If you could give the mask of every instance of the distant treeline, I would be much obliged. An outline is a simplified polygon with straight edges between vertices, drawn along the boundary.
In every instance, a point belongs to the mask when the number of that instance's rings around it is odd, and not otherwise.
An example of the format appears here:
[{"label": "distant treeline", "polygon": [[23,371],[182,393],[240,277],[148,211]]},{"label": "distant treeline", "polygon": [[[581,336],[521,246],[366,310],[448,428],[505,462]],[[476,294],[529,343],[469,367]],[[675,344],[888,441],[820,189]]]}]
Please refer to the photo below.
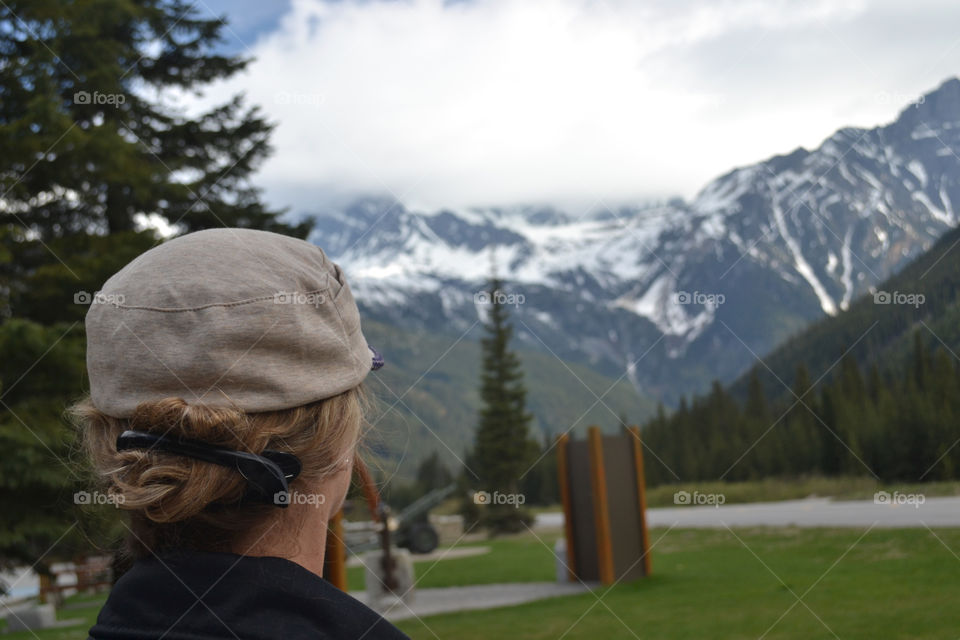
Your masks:
[{"label": "distant treeline", "polygon": [[782,393],[772,395],[765,391],[756,369],[749,375],[745,397],[741,402],[717,382],[706,395],[681,403],[669,417],[662,408],[642,429],[647,454],[646,473],[649,484],[725,479],[733,481],[779,476],[820,475],[872,475],[883,481],[922,481],[960,478],[960,433],[960,373],[957,359],[941,347],[931,348],[915,332],[911,354],[905,365],[883,371],[875,364],[864,370],[851,355],[845,356],[822,382],[812,381],[804,365],[799,366],[792,380],[783,380]]}]

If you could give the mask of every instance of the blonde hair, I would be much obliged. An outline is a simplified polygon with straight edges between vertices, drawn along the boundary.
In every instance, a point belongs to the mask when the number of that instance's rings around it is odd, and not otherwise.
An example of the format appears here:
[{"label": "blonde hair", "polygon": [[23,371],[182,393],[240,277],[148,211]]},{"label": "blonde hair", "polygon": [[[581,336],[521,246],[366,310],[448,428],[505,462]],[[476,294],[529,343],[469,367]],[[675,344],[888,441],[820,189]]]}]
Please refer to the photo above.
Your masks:
[{"label": "blonde hair", "polygon": [[230,550],[237,539],[275,514],[277,506],[254,503],[238,504],[247,489],[246,480],[235,470],[182,456],[149,450],[116,451],[116,439],[124,430],[131,429],[192,439],[241,451],[259,453],[268,448],[291,453],[301,459],[302,473],[289,485],[292,492],[299,486],[315,486],[351,462],[363,424],[363,394],[360,386],[330,398],[290,409],[260,413],[248,413],[232,408],[191,405],[179,397],[141,403],[129,418],[117,419],[97,410],[88,398],[72,406],[71,413],[80,431],[84,450],[104,491],[115,496],[115,504],[130,513],[132,537],[128,541],[129,550],[135,557],[172,548],[192,548],[208,550]]}]

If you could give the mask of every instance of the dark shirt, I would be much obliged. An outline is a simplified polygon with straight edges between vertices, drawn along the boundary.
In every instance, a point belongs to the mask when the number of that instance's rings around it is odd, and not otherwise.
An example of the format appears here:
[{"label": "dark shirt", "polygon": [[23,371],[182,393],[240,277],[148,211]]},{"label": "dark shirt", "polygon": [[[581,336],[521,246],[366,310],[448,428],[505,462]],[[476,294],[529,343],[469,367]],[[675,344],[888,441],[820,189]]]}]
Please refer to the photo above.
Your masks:
[{"label": "dark shirt", "polygon": [[409,638],[366,606],[306,569],[288,560],[272,557],[249,557],[226,553],[180,551],[138,561],[116,584],[89,633],[94,640],[194,640],[225,639],[259,640],[264,639],[397,640]]}]

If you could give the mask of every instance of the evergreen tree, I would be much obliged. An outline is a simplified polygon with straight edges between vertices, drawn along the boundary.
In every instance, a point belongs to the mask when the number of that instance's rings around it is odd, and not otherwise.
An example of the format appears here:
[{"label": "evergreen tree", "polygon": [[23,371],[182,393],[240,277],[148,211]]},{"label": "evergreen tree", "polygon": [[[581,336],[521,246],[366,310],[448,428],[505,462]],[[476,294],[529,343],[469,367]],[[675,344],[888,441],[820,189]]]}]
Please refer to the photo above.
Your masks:
[{"label": "evergreen tree", "polygon": [[749,468],[751,476],[756,477],[762,475],[783,473],[783,462],[781,454],[783,430],[782,423],[769,430],[772,421],[764,388],[760,378],[758,367],[754,367],[749,374],[747,388],[747,396],[743,408],[742,426],[740,430],[745,448],[750,446],[750,442],[756,443],[741,464],[746,463]]},{"label": "evergreen tree", "polygon": [[525,496],[527,504],[542,505],[556,505],[559,501],[559,497],[556,438],[547,437],[542,447],[537,453],[537,462],[522,479],[521,490]]},{"label": "evergreen tree", "polygon": [[[660,477],[667,482],[678,481],[674,474],[682,481],[688,481],[698,479],[703,471],[697,463],[692,448],[693,444],[692,427],[695,423],[690,404],[686,396],[681,396],[678,407],[669,419],[665,419],[660,430],[649,435],[658,437],[648,437],[645,433],[644,442],[653,451],[663,451],[667,457],[661,457],[653,467],[661,470]],[[722,454],[723,447],[714,448],[718,456]],[[725,437],[721,431],[716,433],[721,438]],[[726,460],[728,466],[733,460]]]},{"label": "evergreen tree", "polygon": [[22,224],[43,239],[78,231],[119,232],[133,230],[137,214],[155,214],[188,230],[227,226],[255,227],[306,236],[308,224],[292,228],[276,220],[278,214],[264,204],[248,179],[269,151],[270,124],[239,95],[195,117],[186,117],[171,101],[170,92],[198,92],[207,84],[230,77],[244,68],[248,59],[211,52],[221,38],[222,20],[202,17],[195,4],[184,0],[101,0],[97,3],[68,0],[10,0],[0,5],[0,122],[0,186],[10,223]]},{"label": "evergreen tree", "polygon": [[739,480],[782,475],[794,477],[806,474],[877,476],[886,481],[920,481],[957,479],[960,468],[960,420],[960,369],[945,349],[930,349],[919,332],[912,335],[913,345],[883,375],[875,361],[865,371],[850,352],[839,361],[836,373],[814,395],[806,365],[799,363],[791,392],[767,398],[757,368],[745,375],[745,397],[740,403],[716,382],[707,395],[682,400],[670,416],[661,407],[644,427],[645,442],[658,453],[658,460],[647,467],[650,486],[679,480],[668,471],[673,468],[684,481],[718,479]]},{"label": "evergreen tree", "polygon": [[831,386],[821,389],[819,405],[821,409],[820,414],[821,420],[817,421],[820,429],[821,455],[820,468],[825,474],[836,475],[842,473],[846,455],[846,451],[838,431],[839,416],[838,401],[839,390]]},{"label": "evergreen tree", "polygon": [[[788,471],[794,474],[811,473],[817,471],[821,454],[820,437],[821,426],[812,412],[816,411],[815,398],[810,392],[812,384],[806,366],[801,363],[797,368],[790,403],[791,409],[784,418],[787,428],[790,454],[787,458]],[[799,398],[801,402],[794,402]]]},{"label": "evergreen tree", "polygon": [[661,400],[657,405],[656,414],[642,428],[642,436],[644,441],[648,443],[652,441],[659,444],[658,455],[652,458],[645,466],[645,472],[648,483],[652,486],[670,481],[671,473],[663,463],[663,456],[669,458],[673,464],[677,464],[677,457],[662,434],[673,425],[677,412],[669,417]]},{"label": "evergreen tree", "polygon": [[[395,478],[385,483],[381,490],[381,496],[395,511],[405,508],[432,490],[443,488],[455,481],[454,477],[450,470],[442,461],[438,452],[435,450],[418,464],[413,481],[401,481]],[[429,514],[424,512],[418,519],[426,520]]]},{"label": "evergreen tree", "polygon": [[746,403],[744,408],[746,417],[754,419],[761,423],[765,423],[769,422],[770,418],[767,399],[757,369],[753,368],[750,373],[748,383],[748,387]]},{"label": "evergreen tree", "polygon": [[[700,432],[694,440],[699,459],[703,460],[709,456],[713,458],[713,463],[707,466],[711,470],[694,474],[698,479],[707,479],[730,470],[727,477],[731,480],[742,480],[755,475],[756,453],[753,449],[745,456],[741,457],[743,453],[749,450],[755,439],[750,437],[749,426],[745,420],[738,404],[723,388],[716,379],[712,384],[710,392],[703,403],[693,403],[698,415],[692,423]],[[706,450],[707,443],[711,442],[710,433],[720,433],[724,439],[713,453]]]},{"label": "evergreen tree", "polygon": [[918,330],[914,332],[912,358],[912,372],[913,381],[917,388],[922,391],[925,388],[929,374],[929,356],[923,342],[923,338]]},{"label": "evergreen tree", "polygon": [[840,389],[845,400],[859,408],[862,407],[865,400],[866,389],[862,379],[859,366],[853,356],[848,353],[841,359],[840,370]]},{"label": "evergreen tree", "polygon": [[866,387],[863,382],[859,367],[854,357],[848,353],[841,361],[839,379],[837,385],[840,391],[835,396],[838,404],[837,411],[836,435],[841,439],[844,450],[842,455],[841,472],[851,475],[861,474],[867,472],[863,458],[863,438],[869,436],[868,432],[874,425],[863,422],[866,412]]},{"label": "evergreen tree", "polygon": [[453,475],[447,467],[441,460],[438,452],[435,449],[430,455],[423,459],[418,467],[416,475],[416,483],[423,493],[444,487],[450,484],[453,480]]},{"label": "evergreen tree", "polygon": [[[485,328],[486,334],[482,341],[483,363],[480,393],[481,405],[472,458],[475,470],[481,480],[478,488],[492,495],[519,496],[521,477],[535,459],[532,454],[538,447],[530,440],[529,427],[532,417],[526,410],[526,393],[520,361],[510,349],[509,344],[513,332],[502,293],[502,282],[494,276],[488,289],[490,303]],[[510,504],[488,504],[480,513],[480,521],[493,532],[520,530],[529,519],[529,513]]]},{"label": "evergreen tree", "polygon": [[881,391],[884,385],[881,376],[879,368],[875,362],[870,367],[868,376],[867,389],[870,401],[875,404],[879,402]]}]

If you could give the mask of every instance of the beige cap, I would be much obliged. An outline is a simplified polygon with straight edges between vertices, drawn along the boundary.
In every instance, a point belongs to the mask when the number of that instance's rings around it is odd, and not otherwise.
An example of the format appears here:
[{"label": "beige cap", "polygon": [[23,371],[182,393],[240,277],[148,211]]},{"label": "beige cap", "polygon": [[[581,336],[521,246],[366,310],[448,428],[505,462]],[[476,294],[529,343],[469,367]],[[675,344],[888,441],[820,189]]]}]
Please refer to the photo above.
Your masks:
[{"label": "beige cap", "polygon": [[95,296],[86,317],[87,361],[92,402],[103,413],[120,418],[129,417],[140,402],[180,396],[188,403],[235,407],[250,413],[291,408],[338,394],[358,385],[370,370],[383,362],[367,344],[361,330],[359,313],[343,273],[316,245],[279,234],[245,229],[212,229],[188,234],[163,243],[139,256],[110,278]]}]

